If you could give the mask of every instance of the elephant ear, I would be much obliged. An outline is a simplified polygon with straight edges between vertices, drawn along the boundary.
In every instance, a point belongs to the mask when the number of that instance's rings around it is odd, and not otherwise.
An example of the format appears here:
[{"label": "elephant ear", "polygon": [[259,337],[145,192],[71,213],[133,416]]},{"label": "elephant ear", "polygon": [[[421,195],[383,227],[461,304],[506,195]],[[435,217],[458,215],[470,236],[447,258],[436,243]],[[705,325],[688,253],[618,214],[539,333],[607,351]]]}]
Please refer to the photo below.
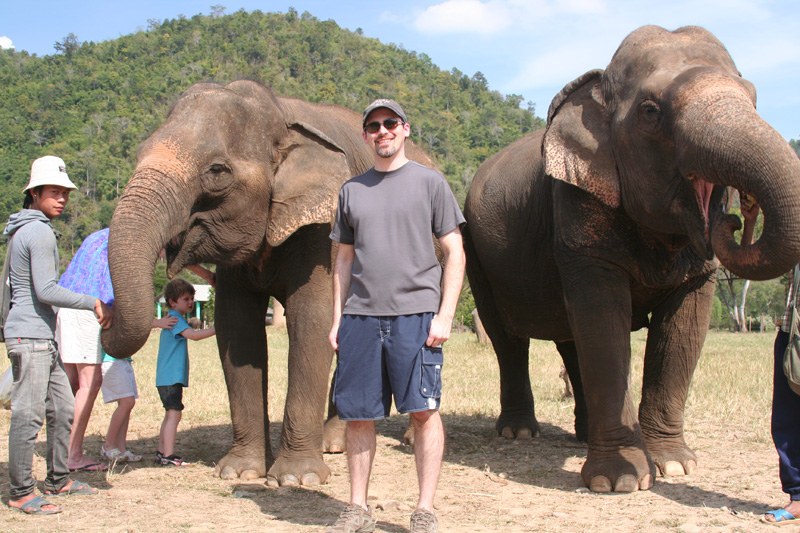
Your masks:
[{"label": "elephant ear", "polygon": [[592,70],[566,85],[553,100],[548,112],[548,123],[543,143],[543,155],[546,173],[554,178],[574,185],[590,193],[607,206],[620,207],[620,184],[615,160],[611,144],[610,115],[604,103],[601,88],[602,70]]},{"label": "elephant ear", "polygon": [[344,150],[333,140],[310,124],[296,121],[288,124],[288,135],[281,147],[281,159],[276,169],[272,189],[269,220],[266,235],[268,244],[274,247],[280,245],[292,234],[300,228],[311,224],[332,223],[335,214],[340,186],[352,176]]}]

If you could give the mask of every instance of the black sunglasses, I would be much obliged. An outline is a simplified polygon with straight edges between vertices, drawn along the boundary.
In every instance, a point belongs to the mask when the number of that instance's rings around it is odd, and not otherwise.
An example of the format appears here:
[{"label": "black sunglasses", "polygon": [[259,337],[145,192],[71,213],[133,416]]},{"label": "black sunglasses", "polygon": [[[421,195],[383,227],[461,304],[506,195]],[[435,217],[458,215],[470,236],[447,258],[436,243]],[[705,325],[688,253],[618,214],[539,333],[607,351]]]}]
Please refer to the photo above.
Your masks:
[{"label": "black sunglasses", "polygon": [[371,122],[365,125],[364,128],[365,131],[372,134],[376,133],[380,130],[381,124],[385,127],[388,132],[394,129],[399,125],[404,123],[401,119],[397,118],[390,118],[385,120],[381,123],[377,121]]}]

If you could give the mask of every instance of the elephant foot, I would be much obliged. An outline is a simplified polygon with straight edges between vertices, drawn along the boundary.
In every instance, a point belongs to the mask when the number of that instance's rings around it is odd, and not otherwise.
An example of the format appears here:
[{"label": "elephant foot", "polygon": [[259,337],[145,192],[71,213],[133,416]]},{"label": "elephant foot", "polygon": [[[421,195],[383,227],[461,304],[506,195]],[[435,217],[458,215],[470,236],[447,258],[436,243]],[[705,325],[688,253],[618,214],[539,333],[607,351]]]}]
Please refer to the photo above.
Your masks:
[{"label": "elephant foot", "polygon": [[239,455],[232,451],[218,462],[215,468],[216,475],[223,479],[230,480],[236,479],[245,480],[251,480],[265,477],[267,473],[265,456],[262,452],[260,455]]},{"label": "elephant foot", "polygon": [[667,442],[648,439],[647,444],[648,451],[652,460],[662,476],[682,476],[692,474],[696,468],[697,464],[697,459],[694,451],[685,444],[681,438],[679,442]]},{"label": "elephant foot", "polygon": [[540,428],[538,422],[533,414],[519,415],[505,415],[502,412],[496,423],[496,429],[499,435],[509,439],[529,440],[540,435]]},{"label": "elephant foot", "polygon": [[615,448],[607,448],[601,452],[590,450],[586,462],[583,467],[581,474],[585,484],[594,492],[633,492],[639,490],[647,490],[652,487],[656,473],[655,466],[649,459],[643,447],[635,446],[627,446]]},{"label": "elephant foot", "polygon": [[324,430],[322,446],[322,453],[342,453],[346,451],[346,442],[345,438],[346,428],[346,422],[340,420],[338,416],[334,416],[327,421],[324,426]]},{"label": "elephant foot", "polygon": [[267,474],[267,485],[274,488],[283,487],[314,486],[327,483],[331,473],[329,467],[325,464],[321,457],[315,458],[307,458],[295,460],[290,460],[279,457],[272,466]]}]

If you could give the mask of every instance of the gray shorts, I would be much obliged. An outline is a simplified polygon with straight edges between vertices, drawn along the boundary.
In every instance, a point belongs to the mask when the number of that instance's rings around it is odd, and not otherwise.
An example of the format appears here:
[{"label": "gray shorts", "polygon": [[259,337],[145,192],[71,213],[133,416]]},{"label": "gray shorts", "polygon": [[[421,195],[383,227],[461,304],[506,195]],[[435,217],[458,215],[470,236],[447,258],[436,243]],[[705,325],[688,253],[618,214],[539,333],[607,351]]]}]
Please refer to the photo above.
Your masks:
[{"label": "gray shorts", "polygon": [[359,315],[343,315],[338,334],[339,352],[334,387],[333,400],[341,420],[374,420],[389,417],[393,396],[397,410],[402,413],[439,409],[442,389],[441,373],[443,365],[443,352],[441,347],[432,348],[425,345],[430,329],[433,313],[385,317],[375,317]]}]

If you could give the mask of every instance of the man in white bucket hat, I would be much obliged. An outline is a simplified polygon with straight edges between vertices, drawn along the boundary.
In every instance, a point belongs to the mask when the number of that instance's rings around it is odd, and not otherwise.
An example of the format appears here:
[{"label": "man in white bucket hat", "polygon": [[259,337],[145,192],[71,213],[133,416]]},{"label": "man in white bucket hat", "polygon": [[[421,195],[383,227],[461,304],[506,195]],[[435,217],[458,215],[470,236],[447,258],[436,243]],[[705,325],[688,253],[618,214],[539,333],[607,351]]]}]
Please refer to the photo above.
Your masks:
[{"label": "man in white bucket hat", "polygon": [[33,162],[22,211],[11,215],[4,232],[9,239],[8,253],[11,306],[4,328],[7,352],[12,364],[14,384],[11,399],[11,422],[9,430],[9,458],[8,465],[11,488],[9,506],[29,514],[56,514],[62,509],[35,494],[36,482],[31,473],[35,439],[46,419],[47,425],[47,473],[44,483],[44,495],[79,494],[96,494],[98,490],[82,482],[70,479],[67,463],[68,445],[74,410],[74,397],[54,340],[56,317],[55,307],[94,310],[102,327],[110,327],[112,320],[111,310],[98,298],[70,291],[57,285],[59,260],[57,236],[51,221],[62,214],[72,190],[77,188],[69,179],[64,161],[56,156],[45,156]]},{"label": "man in white bucket hat", "polygon": [[73,190],[78,188],[71,182],[66,171],[66,166],[62,158],[48,155],[35,160],[31,167],[31,173],[30,180],[27,186],[23,191],[24,193],[30,189],[46,185],[57,185]]}]

